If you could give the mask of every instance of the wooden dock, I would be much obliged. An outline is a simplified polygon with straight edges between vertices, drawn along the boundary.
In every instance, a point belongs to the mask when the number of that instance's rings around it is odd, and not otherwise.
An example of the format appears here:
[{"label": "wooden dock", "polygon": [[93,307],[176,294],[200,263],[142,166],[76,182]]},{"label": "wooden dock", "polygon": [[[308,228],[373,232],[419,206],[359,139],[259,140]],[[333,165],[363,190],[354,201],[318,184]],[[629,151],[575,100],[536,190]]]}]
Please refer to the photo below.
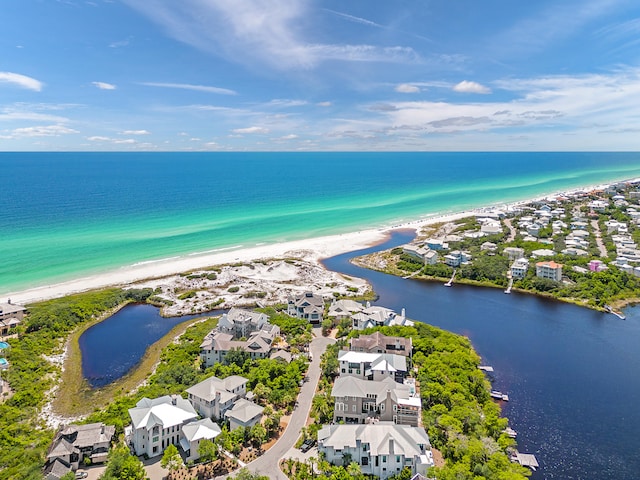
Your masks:
[{"label": "wooden dock", "polygon": [[507,289],[503,292],[506,294],[510,294],[513,284],[513,278],[509,278],[509,281]]},{"label": "wooden dock", "polygon": [[449,287],[451,287],[455,278],[456,272],[455,268],[453,274],[451,278],[448,282],[444,284],[444,286]]},{"label": "wooden dock", "polygon": [[484,366],[480,365],[482,366],[478,366],[478,370],[479,369],[486,372],[494,372],[494,370],[492,366]]},{"label": "wooden dock", "polygon": [[536,458],[533,454],[527,454],[516,451],[514,455],[511,458],[511,460],[518,463],[523,466],[527,467],[534,471],[540,467]]},{"label": "wooden dock", "polygon": [[492,390],[490,393],[490,396],[495,399],[505,401],[509,401],[509,399],[508,395],[496,390]]}]

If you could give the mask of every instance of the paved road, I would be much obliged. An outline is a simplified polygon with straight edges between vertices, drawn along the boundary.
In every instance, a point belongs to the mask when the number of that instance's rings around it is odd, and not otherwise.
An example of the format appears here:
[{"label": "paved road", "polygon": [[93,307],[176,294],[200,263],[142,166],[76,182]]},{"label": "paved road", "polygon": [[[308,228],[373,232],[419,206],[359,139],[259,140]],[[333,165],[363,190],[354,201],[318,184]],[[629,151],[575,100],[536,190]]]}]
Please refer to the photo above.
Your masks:
[{"label": "paved road", "polygon": [[312,358],[308,371],[309,381],[304,383],[298,398],[298,407],[294,410],[289,423],[285,431],[278,441],[264,454],[252,462],[247,464],[247,468],[252,472],[267,476],[271,479],[287,480],[286,476],[280,471],[278,464],[282,458],[289,458],[289,454],[300,434],[301,429],[305,426],[320,376],[320,357],[325,352],[327,345],[335,343],[335,339],[322,337],[319,329],[314,329],[317,337],[312,340],[310,347]]},{"label": "paved road", "polygon": [[609,258],[608,257],[608,253],[606,248],[602,240],[600,229],[599,225],[597,220],[592,220],[591,225],[593,229],[595,234],[595,238],[597,246],[600,252],[600,256],[605,259]]}]

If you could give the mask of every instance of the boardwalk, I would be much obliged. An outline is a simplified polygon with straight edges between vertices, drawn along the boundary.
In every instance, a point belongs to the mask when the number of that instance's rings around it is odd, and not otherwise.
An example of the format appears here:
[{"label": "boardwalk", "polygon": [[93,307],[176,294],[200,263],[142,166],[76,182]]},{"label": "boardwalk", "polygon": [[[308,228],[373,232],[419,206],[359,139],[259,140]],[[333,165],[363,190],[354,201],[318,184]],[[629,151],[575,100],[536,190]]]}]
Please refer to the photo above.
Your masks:
[{"label": "boardwalk", "polygon": [[508,228],[509,230],[509,235],[505,242],[506,243],[513,242],[515,239],[517,232],[515,228],[514,228],[512,224],[511,219],[507,218],[506,217],[503,221]]}]

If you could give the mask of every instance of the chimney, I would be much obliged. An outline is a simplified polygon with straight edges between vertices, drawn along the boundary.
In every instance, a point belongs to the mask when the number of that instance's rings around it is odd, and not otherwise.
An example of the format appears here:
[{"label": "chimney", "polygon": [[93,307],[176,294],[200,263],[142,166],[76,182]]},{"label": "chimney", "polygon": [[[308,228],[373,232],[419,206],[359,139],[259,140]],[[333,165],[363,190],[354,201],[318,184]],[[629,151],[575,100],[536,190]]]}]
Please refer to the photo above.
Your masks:
[{"label": "chimney", "polygon": [[171,398],[171,402],[173,406],[177,405],[177,395],[172,395]]}]

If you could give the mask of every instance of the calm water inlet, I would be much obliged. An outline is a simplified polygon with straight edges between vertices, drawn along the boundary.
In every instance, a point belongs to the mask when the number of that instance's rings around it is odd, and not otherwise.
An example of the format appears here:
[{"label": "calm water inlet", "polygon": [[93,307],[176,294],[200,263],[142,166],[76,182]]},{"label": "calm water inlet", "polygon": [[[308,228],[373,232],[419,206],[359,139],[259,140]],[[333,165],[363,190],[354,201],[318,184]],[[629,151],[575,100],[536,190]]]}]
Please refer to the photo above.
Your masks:
[{"label": "calm water inlet", "polygon": [[136,304],[125,307],[112,316],[88,329],[80,336],[79,341],[82,357],[82,369],[83,375],[92,387],[102,387],[122,377],[139,363],[147,348],[165,335],[176,325],[185,321],[204,316],[202,314],[167,318],[160,316],[160,309],[154,306],[145,304]]},{"label": "calm water inlet", "polygon": [[493,383],[495,388],[509,394],[510,402],[503,405],[503,412],[517,432],[520,451],[535,454],[542,468],[533,474],[532,479],[563,479],[634,480],[640,477],[640,412],[637,407],[640,401],[640,348],[640,308],[625,308],[627,320],[623,321],[613,316],[568,304],[546,300],[532,295],[518,294],[504,295],[502,290],[455,285],[447,289],[439,282],[408,280],[356,267],[348,259],[368,252],[400,245],[410,241],[412,234],[394,233],[390,241],[381,246],[328,259],[323,263],[330,269],[368,280],[380,297],[377,303],[398,310],[406,308],[407,316],[469,337],[485,363],[494,366]]}]

